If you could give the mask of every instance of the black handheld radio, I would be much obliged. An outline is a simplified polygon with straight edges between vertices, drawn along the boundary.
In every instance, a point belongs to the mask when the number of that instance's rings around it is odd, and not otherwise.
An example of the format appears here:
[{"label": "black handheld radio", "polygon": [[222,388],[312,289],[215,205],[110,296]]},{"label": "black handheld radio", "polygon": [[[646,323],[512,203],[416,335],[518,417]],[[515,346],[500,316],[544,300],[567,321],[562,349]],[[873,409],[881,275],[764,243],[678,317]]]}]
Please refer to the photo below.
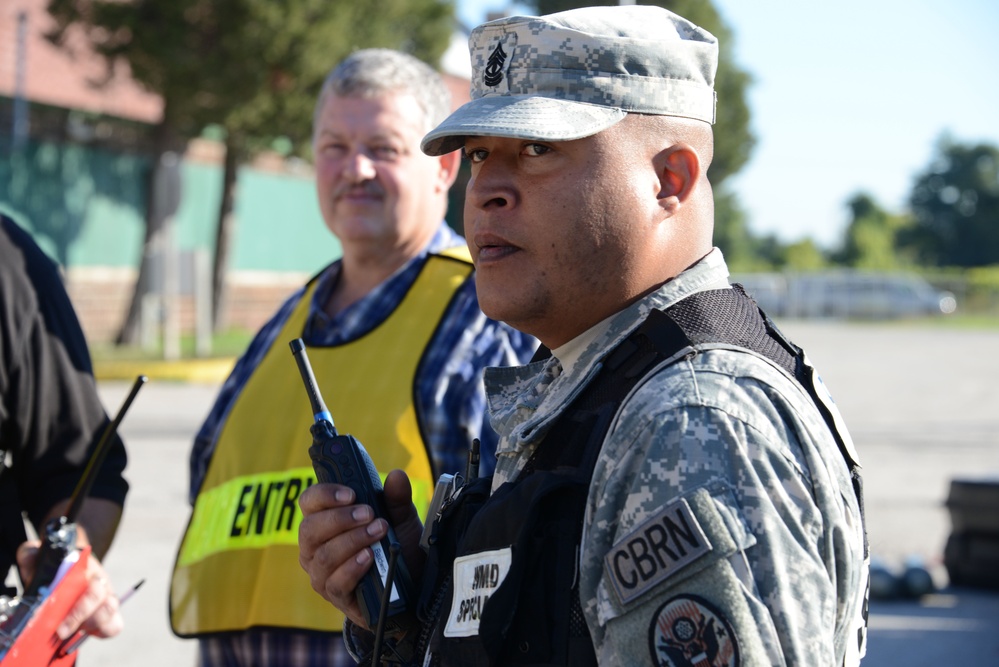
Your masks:
[{"label": "black handheld radio", "polygon": [[[370,505],[377,516],[387,519],[382,483],[377,470],[362,444],[354,436],[338,434],[331,415],[321,397],[302,339],[298,338],[289,343],[302,376],[314,414],[314,422],[310,429],[314,440],[308,450],[318,482],[332,482],[350,487],[356,493],[356,503]],[[412,582],[401,556],[397,556],[399,549],[393,528],[389,525],[388,534],[371,547],[374,554],[374,565],[360,582],[356,590],[358,602],[369,628],[373,630],[380,624],[387,624],[387,630],[393,627],[393,618],[407,611],[412,592]],[[389,575],[393,575],[391,591],[387,593]],[[390,568],[390,553],[396,562]],[[382,609],[383,600],[387,601],[386,609]]]}]

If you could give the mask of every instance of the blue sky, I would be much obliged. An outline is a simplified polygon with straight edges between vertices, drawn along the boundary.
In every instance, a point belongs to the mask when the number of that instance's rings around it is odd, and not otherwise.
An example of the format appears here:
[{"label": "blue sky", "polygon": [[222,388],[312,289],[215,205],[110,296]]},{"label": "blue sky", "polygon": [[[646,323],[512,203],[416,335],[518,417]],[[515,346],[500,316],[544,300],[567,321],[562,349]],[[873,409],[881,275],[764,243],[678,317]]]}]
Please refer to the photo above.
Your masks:
[{"label": "blue sky", "polygon": [[[734,35],[737,62],[755,78],[749,96],[753,130],[759,140],[749,164],[732,182],[755,233],[774,233],[786,242],[808,237],[827,247],[838,243],[847,222],[846,200],[863,189],[888,210],[902,212],[914,179],[930,162],[938,139],[945,131],[958,141],[999,143],[999,3],[992,0],[865,0],[843,0],[833,3],[762,0],[712,0]],[[502,11],[512,6],[504,0],[458,0],[459,17],[471,27],[482,21],[486,11]]]}]

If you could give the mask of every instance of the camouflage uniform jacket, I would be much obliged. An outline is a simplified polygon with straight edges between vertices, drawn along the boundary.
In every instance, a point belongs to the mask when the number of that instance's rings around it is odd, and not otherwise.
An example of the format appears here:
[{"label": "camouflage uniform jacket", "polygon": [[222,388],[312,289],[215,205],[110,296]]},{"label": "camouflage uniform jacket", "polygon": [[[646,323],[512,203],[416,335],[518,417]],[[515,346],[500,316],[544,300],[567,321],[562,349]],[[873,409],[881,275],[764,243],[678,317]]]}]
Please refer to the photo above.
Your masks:
[{"label": "camouflage uniform jacket", "polygon": [[[580,556],[580,598],[600,665],[802,665],[835,667],[860,661],[866,578],[861,515],[846,463],[831,432],[809,396],[787,373],[755,353],[719,346],[681,352],[679,361],[663,364],[649,374],[623,402],[603,444],[589,490]],[[727,286],[728,269],[716,249],[696,265],[613,317],[566,373],[555,357],[520,367],[487,369],[486,382],[491,422],[501,437],[492,489],[514,478],[553,422],[598,369],[601,358],[641,323],[651,308],[665,308],[695,292]]]}]

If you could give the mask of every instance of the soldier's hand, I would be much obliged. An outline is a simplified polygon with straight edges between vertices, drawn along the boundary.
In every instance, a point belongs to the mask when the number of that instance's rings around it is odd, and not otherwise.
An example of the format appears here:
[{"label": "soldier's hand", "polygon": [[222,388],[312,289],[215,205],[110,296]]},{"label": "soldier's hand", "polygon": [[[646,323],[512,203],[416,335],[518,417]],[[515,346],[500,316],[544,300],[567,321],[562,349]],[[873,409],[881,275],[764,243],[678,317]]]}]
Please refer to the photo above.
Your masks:
[{"label": "soldier's hand", "polygon": [[[298,561],[308,575],[313,589],[346,615],[355,625],[370,629],[364,619],[354,591],[361,579],[371,567],[374,557],[370,547],[388,533],[388,523],[383,519],[376,519],[374,511],[369,505],[355,505],[355,493],[349,487],[330,483],[312,484],[298,499],[303,516],[298,532]],[[388,476],[394,481],[390,484],[387,479],[386,501],[391,519],[401,519],[406,542],[402,542],[404,559],[409,557],[410,523],[414,518],[420,524],[415,509],[407,510],[405,506],[413,507],[412,494],[408,479],[404,473],[395,471]],[[419,528],[417,528],[415,546],[419,552]]]}]

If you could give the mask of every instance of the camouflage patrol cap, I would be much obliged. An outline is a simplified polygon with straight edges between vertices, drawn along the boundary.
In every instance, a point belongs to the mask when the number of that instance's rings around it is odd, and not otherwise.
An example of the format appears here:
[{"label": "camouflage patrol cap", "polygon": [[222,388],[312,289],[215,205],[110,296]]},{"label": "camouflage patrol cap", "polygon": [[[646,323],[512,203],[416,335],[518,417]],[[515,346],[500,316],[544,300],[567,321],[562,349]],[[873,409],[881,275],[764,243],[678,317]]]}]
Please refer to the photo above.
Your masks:
[{"label": "camouflage patrol cap", "polygon": [[514,16],[485,23],[474,30],[468,40],[472,64],[471,99],[422,139],[422,150],[429,155],[441,155],[462,147],[466,136],[489,136],[556,141],[576,139],[596,134],[623,119],[629,112],[684,117],[714,123],[715,110],[714,80],[718,53],[717,39],[707,31],[662,7],[634,5],[582,8],[539,17]]}]

